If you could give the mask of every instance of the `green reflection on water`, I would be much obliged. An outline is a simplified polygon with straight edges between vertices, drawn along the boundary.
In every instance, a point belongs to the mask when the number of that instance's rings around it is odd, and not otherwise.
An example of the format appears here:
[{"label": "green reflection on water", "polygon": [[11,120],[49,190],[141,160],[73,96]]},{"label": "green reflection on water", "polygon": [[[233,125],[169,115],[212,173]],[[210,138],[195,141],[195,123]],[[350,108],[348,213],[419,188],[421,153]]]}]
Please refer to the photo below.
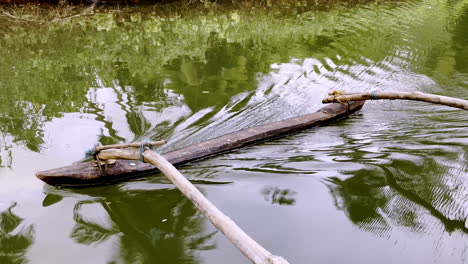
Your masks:
[{"label": "green reflection on water", "polygon": [[[71,234],[72,239],[81,244],[92,244],[101,243],[113,236],[118,237],[118,243],[121,250],[115,261],[122,259],[127,263],[199,263],[197,256],[192,253],[196,250],[208,250],[216,247],[209,241],[214,234],[203,234],[203,229],[201,225],[201,219],[192,203],[188,200],[176,189],[138,190],[134,191],[130,190],[122,191],[116,185],[108,188],[86,192],[87,195],[97,195],[94,199],[77,202],[74,208],[74,219],[76,223]],[[105,211],[110,221],[106,223],[93,222],[93,220],[86,220],[86,217],[92,217],[94,213],[89,214],[83,213],[82,209],[90,205],[97,205]]]},{"label": "green reflection on water", "polygon": [[15,203],[8,208],[0,213],[0,262],[5,264],[16,263],[27,263],[26,253],[28,248],[34,241],[34,229],[32,225],[25,227],[20,224],[25,220],[13,213],[13,210],[16,205]]},{"label": "green reflection on water", "polygon": [[[360,78],[349,69],[358,64],[367,66],[374,61],[384,60],[389,51],[400,45],[417,45],[404,52],[414,53],[407,56],[398,53],[386,63],[371,67],[367,70],[370,75],[379,68],[386,69],[395,59],[410,60],[412,68],[423,62],[432,67],[454,67],[462,73],[466,66],[466,38],[464,32],[466,16],[464,1],[458,1],[451,5],[437,1],[424,4],[417,3],[400,6],[391,3],[375,4],[352,8],[338,6],[325,11],[320,11],[313,8],[279,12],[275,9],[238,10],[208,14],[194,11],[188,15],[161,16],[151,13],[99,13],[91,18],[72,20],[62,24],[51,24],[47,26],[24,26],[5,21],[1,31],[0,45],[2,101],[15,103],[1,104],[2,131],[13,136],[15,141],[23,141],[32,151],[38,151],[43,143],[43,123],[66,112],[95,113],[101,119],[99,106],[95,105],[86,96],[90,87],[131,86],[131,110],[126,113],[131,130],[138,138],[150,126],[135,113],[138,106],[150,104],[156,112],[170,104],[163,89],[170,89],[183,96],[188,107],[194,112],[210,106],[223,107],[234,94],[255,89],[257,74],[269,72],[271,63],[287,62],[292,58],[316,57],[320,63],[313,68],[315,72],[332,79],[340,72],[354,79]],[[425,47],[401,39],[401,29],[420,26],[420,20],[428,20],[435,13],[440,20],[446,19],[449,11],[453,11],[453,51],[447,44],[451,33],[446,31],[442,21],[435,25],[424,24],[424,28],[414,28],[420,35],[410,36],[432,41]],[[124,140],[111,131],[111,138],[102,139],[103,143]],[[427,11],[428,4],[438,8],[434,11]],[[386,13],[388,8],[396,8],[399,12]],[[455,59],[454,66],[443,62]],[[454,72],[449,69],[439,69],[439,72]]]},{"label": "green reflection on water", "polygon": [[[101,12],[92,17],[83,17],[61,23],[40,25],[15,23],[2,19],[0,28],[0,167],[15,177],[28,161],[17,151],[25,149],[27,153],[45,153],[49,147],[62,156],[74,155],[67,163],[83,158],[82,153],[73,153],[73,148],[87,148],[98,142],[106,144],[149,137],[170,139],[169,149],[260,123],[307,113],[327,90],[336,88],[355,90],[377,89],[420,90],[468,98],[468,2],[464,0],[452,1],[429,0],[400,2],[375,2],[350,6],[341,3],[327,8],[308,5],[286,9],[277,8],[188,10],[167,13],[127,9],[121,12]],[[345,122],[322,130],[338,136],[318,138],[312,147],[299,140],[274,142],[269,153],[257,153],[247,159],[238,153],[204,168],[186,170],[189,176],[204,179],[245,172],[250,178],[260,174],[265,178],[295,175],[323,178],[339,210],[344,212],[351,223],[372,234],[387,236],[402,228],[413,233],[432,233],[434,219],[445,233],[465,232],[464,179],[467,173],[466,114],[435,108],[412,109],[403,104],[401,113],[385,113],[371,117],[354,117],[359,123]],[[178,191],[165,189],[147,190],[146,181],[142,179],[141,190],[129,190],[115,186],[86,190],[44,191],[48,194],[42,201],[45,210],[61,204],[63,212],[73,211],[73,227],[70,231],[70,239],[77,244],[95,247],[114,241],[117,254],[110,261],[130,263],[199,263],[202,249],[216,250],[214,234],[204,230],[202,219]],[[18,241],[0,244],[5,263],[27,262],[26,253],[34,241],[33,223],[23,231],[11,234],[23,219],[12,212],[14,205],[1,214],[0,240]],[[253,185],[258,189],[258,198],[269,208],[288,208],[290,214],[313,218],[298,207],[304,202],[302,186],[291,181],[286,187],[265,180]],[[79,132],[66,135],[72,150],[61,150],[53,144],[53,124],[70,119],[74,130],[97,130],[84,147]],[[303,224],[288,232],[300,238],[308,226]],[[303,253],[290,249],[283,254],[293,259]],[[385,112],[385,108],[366,106],[365,111]],[[108,218],[103,224],[92,217],[99,213]],[[418,121],[413,114],[427,115],[427,111],[433,115]],[[255,226],[259,231],[270,227],[259,221]],[[76,120],[84,120],[85,127],[73,127]],[[241,182],[246,179],[228,178],[225,182]],[[389,118],[393,125],[378,129]],[[257,208],[251,207],[244,214],[254,214]],[[66,207],[71,196],[74,200],[72,208]],[[357,139],[352,137],[352,131],[362,136]],[[21,199],[8,195],[7,200]],[[35,167],[26,171],[32,175]],[[244,196],[242,190],[234,195]],[[59,221],[71,220],[64,216]]]}]

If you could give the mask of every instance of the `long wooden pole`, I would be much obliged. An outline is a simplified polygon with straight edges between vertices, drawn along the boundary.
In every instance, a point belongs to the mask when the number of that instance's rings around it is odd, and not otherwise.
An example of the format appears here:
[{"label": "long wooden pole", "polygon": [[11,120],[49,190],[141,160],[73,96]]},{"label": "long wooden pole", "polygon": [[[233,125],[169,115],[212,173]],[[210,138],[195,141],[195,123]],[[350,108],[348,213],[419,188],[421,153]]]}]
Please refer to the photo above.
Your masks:
[{"label": "long wooden pole", "polygon": [[416,92],[404,92],[390,91],[368,92],[363,92],[351,93],[339,91],[334,91],[328,94],[331,95],[322,100],[323,103],[343,102],[361,100],[371,100],[388,99],[393,100],[397,99],[410,100],[422,101],[432,103],[444,105],[461,109],[468,111],[468,101],[466,100],[455,98],[424,93],[415,91]]},{"label": "long wooden pole", "polygon": [[[256,264],[290,264],[283,258],[272,254],[265,249],[249,236],[228,217],[217,208],[168,161],[162,156],[151,150],[146,148],[143,154],[145,161],[152,164],[168,177],[173,184],[189,199],[190,199],[203,215],[204,215],[251,261]],[[99,159],[107,160],[110,159],[121,159],[140,160],[140,150],[137,148],[120,148],[118,149],[104,149],[97,154]]]}]

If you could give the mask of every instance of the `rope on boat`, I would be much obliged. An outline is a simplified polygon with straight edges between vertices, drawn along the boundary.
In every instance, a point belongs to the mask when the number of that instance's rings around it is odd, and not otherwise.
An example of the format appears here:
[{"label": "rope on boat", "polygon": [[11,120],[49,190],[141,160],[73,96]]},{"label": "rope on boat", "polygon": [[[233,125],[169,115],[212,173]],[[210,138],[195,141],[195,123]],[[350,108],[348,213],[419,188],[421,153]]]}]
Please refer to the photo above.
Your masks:
[{"label": "rope on boat", "polygon": [[99,144],[95,144],[93,148],[89,149],[85,152],[85,156],[88,157],[93,157],[91,158],[96,159],[95,156],[97,154],[97,150],[95,149],[99,146],[101,145]]},{"label": "rope on boat", "polygon": [[140,145],[140,161],[144,162],[142,163],[147,163],[144,158],[143,153],[145,150],[145,148],[147,148],[151,150],[153,150],[151,145],[148,143],[152,142],[148,139],[145,139]]},{"label": "rope on boat", "polygon": [[120,144],[106,145],[104,146],[99,144],[95,144],[95,146],[85,152],[86,157],[91,157],[95,160],[100,164],[100,161],[98,157],[97,158],[98,153],[102,150],[109,149],[116,149],[132,147],[139,147],[140,149],[140,159],[143,163],[147,163],[146,162],[143,157],[143,153],[145,149],[146,148],[150,148],[149,149],[154,151],[158,154],[161,154],[161,151],[158,149],[153,149],[154,146],[160,146],[166,143],[167,142],[163,140],[159,141],[151,141],[149,138],[144,140],[140,143],[127,143],[129,144],[124,143]]}]

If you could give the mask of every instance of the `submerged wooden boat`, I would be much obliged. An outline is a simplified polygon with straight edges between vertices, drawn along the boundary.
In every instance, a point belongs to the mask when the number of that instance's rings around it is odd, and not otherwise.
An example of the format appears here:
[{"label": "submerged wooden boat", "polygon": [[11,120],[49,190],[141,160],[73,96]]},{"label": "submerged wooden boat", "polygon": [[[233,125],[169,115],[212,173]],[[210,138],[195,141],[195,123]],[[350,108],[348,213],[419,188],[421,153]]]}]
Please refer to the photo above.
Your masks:
[{"label": "submerged wooden boat", "polygon": [[[189,162],[205,158],[225,152],[270,139],[282,136],[308,128],[325,124],[346,117],[362,108],[364,101],[353,101],[346,103],[333,103],[322,108],[317,112],[276,122],[241,130],[227,134],[223,136],[185,147],[162,155],[175,166],[181,165]],[[139,161],[122,160],[118,160],[109,165],[99,167],[93,165],[93,162],[85,162],[54,169],[39,172],[35,173],[37,177],[48,184],[56,186],[83,187],[110,183],[129,178],[157,172],[158,171],[153,165]]]}]

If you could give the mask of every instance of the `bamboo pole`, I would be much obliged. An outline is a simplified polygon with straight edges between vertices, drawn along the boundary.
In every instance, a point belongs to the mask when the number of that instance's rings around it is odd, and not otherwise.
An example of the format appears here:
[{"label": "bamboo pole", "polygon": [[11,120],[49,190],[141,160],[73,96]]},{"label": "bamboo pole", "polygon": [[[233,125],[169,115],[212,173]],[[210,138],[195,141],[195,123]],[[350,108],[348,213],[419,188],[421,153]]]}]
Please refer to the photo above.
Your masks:
[{"label": "bamboo pole", "polygon": [[[249,236],[228,217],[224,214],[216,207],[169,162],[162,156],[151,150],[146,148],[143,153],[145,161],[154,165],[171,180],[171,181],[187,198],[191,200],[198,209],[204,215],[252,262],[256,264],[290,264],[283,258],[272,254],[265,249]],[[97,154],[99,159],[107,160],[110,159],[121,159],[140,160],[140,150],[137,148],[120,148],[118,149],[104,149]],[[138,143],[134,143],[130,146],[141,145]]]},{"label": "bamboo pole", "polygon": [[340,91],[334,91],[329,93],[329,96],[322,100],[323,103],[343,102],[361,100],[371,100],[388,99],[393,100],[397,99],[410,100],[420,101],[444,105],[461,109],[468,111],[468,101],[466,100],[455,98],[424,93],[416,91],[414,92],[381,91],[377,92],[362,92],[352,93]]}]

